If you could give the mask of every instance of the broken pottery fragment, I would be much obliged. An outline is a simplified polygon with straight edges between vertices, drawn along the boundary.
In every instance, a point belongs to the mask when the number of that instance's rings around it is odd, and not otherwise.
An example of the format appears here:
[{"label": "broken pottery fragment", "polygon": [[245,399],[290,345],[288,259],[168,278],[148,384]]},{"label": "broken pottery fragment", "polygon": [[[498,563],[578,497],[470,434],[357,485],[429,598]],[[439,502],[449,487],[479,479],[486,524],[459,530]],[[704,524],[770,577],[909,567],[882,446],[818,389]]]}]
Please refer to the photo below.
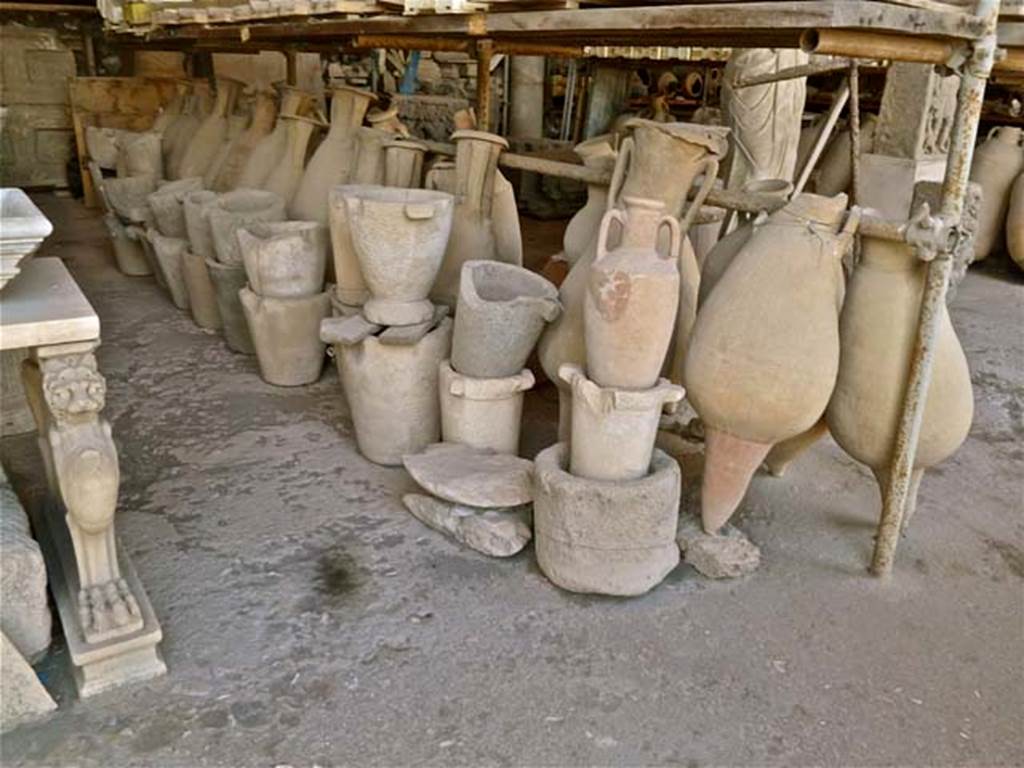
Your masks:
[{"label": "broken pottery fragment", "polygon": [[515,376],[496,378],[473,378],[454,371],[449,361],[443,361],[439,370],[439,383],[443,442],[457,443],[514,455],[518,453],[524,392],[533,387],[535,380],[531,371],[525,367]]},{"label": "broken pottery fragment", "polygon": [[210,258],[205,261],[214,290],[218,313],[226,343],[229,349],[242,354],[254,354],[255,350],[239,295],[240,290],[247,284],[243,265],[226,265]]},{"label": "broken pottery fragment", "polygon": [[[144,276],[152,274],[152,270],[143,253],[139,236],[140,230],[136,227],[126,227],[115,214],[109,213],[103,218],[110,235],[115,259],[118,269],[127,276]],[[131,234],[128,229],[134,230]]]},{"label": "broken pottery fragment", "polygon": [[434,306],[427,297],[438,273],[452,227],[453,197],[447,193],[417,189],[406,189],[361,185],[341,187],[340,193],[345,202],[352,243],[358,258],[358,265],[370,295],[363,306],[363,313],[369,321],[383,325],[412,325],[430,320],[434,313]]},{"label": "broken pottery fragment", "polygon": [[418,484],[435,496],[457,504],[490,509],[516,506],[529,503],[533,500],[533,462],[514,456],[458,444],[434,443],[421,452],[403,456],[402,462],[409,473]]},{"label": "broken pottery fragment", "polygon": [[684,395],[684,389],[662,378],[654,387],[644,390],[634,390],[602,387],[587,378],[582,369],[572,364],[564,364],[559,372],[561,379],[572,388],[572,399],[570,470],[573,475],[596,480],[625,481],[638,479],[649,474],[661,413],[666,410],[671,411]]},{"label": "broken pottery fragment", "polygon": [[277,386],[299,386],[312,383],[319,379],[324,362],[326,345],[320,340],[319,331],[321,321],[330,314],[330,300],[327,292],[310,296],[279,298],[260,296],[248,288],[242,288],[239,293],[246,320],[253,341],[262,379]]},{"label": "broken pottery fragment", "polygon": [[333,347],[345,395],[351,411],[357,446],[361,454],[375,463],[391,466],[400,466],[404,455],[417,453],[440,439],[440,414],[438,388],[438,366],[450,353],[451,319],[445,318],[414,345],[387,345],[378,336],[366,335],[353,344],[334,343]]},{"label": "broken pottery fragment", "polygon": [[278,298],[297,298],[318,294],[323,288],[326,265],[327,232],[325,227],[313,221],[289,221],[271,223],[259,222],[244,226],[235,231],[243,258],[249,285],[254,292],[260,296]]},{"label": "broken pottery fragment", "polygon": [[731,525],[726,526],[717,534],[708,534],[703,530],[700,519],[694,515],[684,514],[681,518],[677,536],[677,541],[684,561],[692,566],[705,577],[714,579],[735,578],[751,573],[760,565],[761,551],[743,532]]},{"label": "broken pottery fragment", "polygon": [[655,451],[650,474],[637,480],[608,482],[577,477],[566,471],[569,459],[568,447],[562,442],[540,451],[535,460],[534,501],[534,544],[538,564],[546,576],[558,586],[569,591],[626,596],[643,594],[659,583],[678,565],[680,554],[675,538],[680,499],[681,475],[678,462],[660,450]]},{"label": "broken pottery fragment", "polygon": [[150,229],[147,235],[152,246],[159,269],[167,289],[175,306],[179,309],[189,310],[189,297],[183,271],[183,256],[189,245],[186,239],[175,237],[167,237],[161,234],[154,229]]},{"label": "broken pottery fragment", "polygon": [[493,378],[515,376],[523,369],[546,323],[555,319],[561,310],[557,288],[543,277],[521,267],[492,261],[470,260],[463,264],[453,337],[451,366],[461,374],[479,378]]},{"label": "broken pottery fragment", "polygon": [[242,253],[236,235],[237,230],[243,226],[258,222],[279,222],[285,220],[285,204],[281,197],[273,193],[262,190],[240,189],[220,195],[215,202],[206,211],[212,234],[216,260],[223,264],[241,266],[243,262]]},{"label": "broken pottery fragment", "polygon": [[148,195],[147,200],[154,217],[156,227],[162,235],[169,237],[184,238],[188,237],[183,205],[185,197],[192,192],[199,191],[202,186],[202,180],[199,176],[165,183]]},{"label": "broken pottery fragment", "polygon": [[411,514],[426,525],[483,554],[495,557],[510,557],[522,550],[532,537],[530,521],[531,509],[529,505],[497,509],[481,509],[440,500],[424,494],[405,494],[402,501]]}]

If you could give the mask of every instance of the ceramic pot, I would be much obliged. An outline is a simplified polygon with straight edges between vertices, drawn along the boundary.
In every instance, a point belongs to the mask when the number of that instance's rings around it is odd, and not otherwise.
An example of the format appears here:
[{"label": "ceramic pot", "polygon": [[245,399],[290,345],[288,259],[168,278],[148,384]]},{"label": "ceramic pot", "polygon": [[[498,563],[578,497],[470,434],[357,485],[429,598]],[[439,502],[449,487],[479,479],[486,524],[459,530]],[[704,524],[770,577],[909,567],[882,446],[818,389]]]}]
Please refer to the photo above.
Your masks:
[{"label": "ceramic pot", "polygon": [[211,112],[200,124],[191,138],[176,170],[178,179],[194,176],[204,176],[221,148],[228,131],[228,117],[232,112],[242,84],[233,80],[219,79],[217,83],[216,101]]},{"label": "ceramic pot", "polygon": [[226,189],[218,184],[217,180],[224,165],[233,148],[245,131],[251,117],[246,114],[232,114],[227,117],[227,131],[224,139],[203,177],[203,187],[217,191],[226,191]]},{"label": "ceramic pot", "polygon": [[384,185],[389,187],[418,188],[422,187],[424,157],[428,147],[421,142],[408,139],[395,139],[384,146]]},{"label": "ceramic pot", "polygon": [[[232,145],[223,160],[210,188],[220,191],[228,191],[239,187],[247,163],[261,141],[270,134],[273,129],[277,114],[277,109],[271,94],[262,92],[257,94],[251,120],[248,126]],[[258,188],[261,178],[249,188]]]},{"label": "ceramic pot", "polygon": [[152,214],[146,198],[156,189],[156,180],[149,176],[105,179],[103,185],[103,194],[113,211],[122,221],[147,225],[152,219]]},{"label": "ceramic pot", "polygon": [[706,438],[702,509],[703,526],[708,533],[716,533],[735,511],[753,474],[772,445],[810,430],[821,418],[835,385],[840,353],[839,316],[844,290],[842,262],[860,218],[857,212],[849,216],[841,233],[847,201],[845,194],[830,198],[803,193],[755,229],[702,307],[693,330],[685,368],[688,399],[703,421]]},{"label": "ceramic pot", "polygon": [[649,474],[661,413],[674,410],[676,405],[684,396],[684,388],[660,378],[654,386],[643,390],[603,387],[590,380],[579,366],[568,364],[560,368],[560,377],[572,390],[572,410],[569,472],[576,476],[608,481],[627,481],[641,478]]},{"label": "ceramic pot", "polygon": [[147,200],[154,217],[156,227],[163,236],[176,238],[184,238],[188,236],[184,212],[184,199],[189,193],[200,190],[202,185],[202,180],[197,177],[164,183],[148,196]]},{"label": "ceramic pot", "polygon": [[982,200],[975,240],[975,261],[981,261],[1002,245],[1010,191],[1015,179],[1024,169],[1024,151],[1021,146],[1024,129],[1005,126],[991,129],[986,141],[976,149],[969,178],[982,186]]},{"label": "ceramic pot", "polygon": [[219,196],[214,192],[206,190],[198,190],[184,194],[182,202],[182,209],[186,227],[186,234],[189,241],[191,251],[202,258],[215,258],[215,252],[212,232],[207,214],[208,209],[215,204]]},{"label": "ceramic pot", "polygon": [[189,310],[195,324],[201,328],[219,331],[223,326],[217,301],[217,294],[204,256],[195,253],[190,249],[186,249],[182,255],[182,273],[189,299]]},{"label": "ceramic pot", "polygon": [[277,164],[267,177],[263,185],[264,190],[275,193],[285,202],[286,208],[290,205],[303,175],[308,146],[314,130],[322,125],[319,120],[298,116],[282,116],[287,126],[286,146]]},{"label": "ceramic pot", "polygon": [[319,294],[323,289],[326,261],[326,231],[316,222],[290,221],[274,223],[256,223],[238,228],[236,235],[243,258],[249,286],[255,294],[267,298],[298,298]]},{"label": "ceramic pot", "polygon": [[438,159],[433,162],[425,175],[424,188],[429,189],[447,192],[451,194],[455,194],[456,186],[456,173],[454,161],[443,159]]},{"label": "ceramic pot", "polygon": [[314,153],[304,172],[289,206],[291,218],[328,224],[328,193],[334,186],[350,183],[355,164],[357,147],[357,132],[362,123],[368,108],[377,100],[371,92],[345,86],[332,89],[330,128],[326,136]]},{"label": "ceramic pot", "polygon": [[512,376],[493,378],[479,378],[466,376],[453,370],[449,361],[443,361],[439,369],[439,380],[442,441],[463,444],[475,448],[513,455],[518,455],[524,393],[533,387],[535,380],[530,369],[524,369]]},{"label": "ceramic pot", "polygon": [[323,367],[326,346],[319,338],[320,322],[330,314],[330,301],[327,293],[289,298],[277,298],[261,296],[243,287],[238,293],[255,349],[261,376],[268,383],[278,386],[299,386],[313,383],[319,379]]},{"label": "ceramic pot", "polygon": [[723,221],[727,213],[726,209],[714,206],[703,206],[695,218],[689,231],[688,236],[694,251],[698,270],[703,270],[707,257],[710,252],[719,241]]},{"label": "ceramic pot", "polygon": [[701,272],[698,297],[698,308],[704,305],[713,288],[716,286],[752,235],[756,224],[752,221],[739,226],[719,241],[708,254]]},{"label": "ceramic pot", "polygon": [[374,108],[367,113],[367,121],[372,128],[377,130],[381,130],[400,137],[408,138],[411,135],[408,129],[399,117],[399,111],[397,105],[392,105],[386,109]]},{"label": "ceramic pot", "polygon": [[[597,257],[589,273],[589,282],[584,301],[584,324],[587,370],[592,379],[602,386],[645,390],[657,384],[672,339],[679,299],[679,251],[681,244],[679,225],[675,218],[666,216],[663,202],[626,197],[623,201],[626,210],[611,209],[604,216],[599,233]],[[658,250],[659,231],[663,227],[669,231],[668,246],[663,252]],[[608,247],[613,225],[617,230],[615,240],[620,245],[609,251]]]},{"label": "ceramic pot", "polygon": [[1009,255],[1019,268],[1024,269],[1024,171],[1017,178],[1011,190],[1006,226],[1006,236]]},{"label": "ceramic pot", "polygon": [[463,130],[452,134],[456,147],[456,203],[451,232],[441,269],[430,297],[435,301],[453,307],[458,299],[458,289],[462,266],[468,260],[498,260],[498,254],[492,217],[495,197],[495,177],[498,157],[503,149],[508,149],[508,142],[499,136],[481,131]]},{"label": "ceramic pot", "polygon": [[505,177],[499,169],[495,174],[494,201],[492,219],[497,261],[522,267],[523,259],[522,239],[515,190],[511,183]]},{"label": "ceramic pot", "polygon": [[285,207],[283,199],[274,193],[261,190],[236,190],[220,196],[207,210],[205,214],[209,221],[217,260],[224,264],[241,266],[243,260],[236,233],[243,226],[259,222],[279,222],[285,220]]},{"label": "ceramic pot", "polygon": [[118,143],[117,176],[121,178],[133,176],[149,176],[156,180],[162,179],[164,174],[162,153],[161,134],[155,131],[142,132],[122,131]]},{"label": "ceramic pot", "polygon": [[98,164],[102,169],[113,170],[117,168],[119,151],[119,145],[122,129],[94,126],[85,126],[85,142],[88,155],[90,159]]},{"label": "ceramic pot", "polygon": [[164,143],[165,161],[165,173],[168,179],[174,180],[182,178],[181,167],[185,155],[200,126],[213,106],[210,90],[206,83],[195,83],[185,110],[174,124],[175,130],[172,140]]},{"label": "ceramic pot", "polygon": [[152,123],[151,130],[160,134],[162,139],[166,137],[167,133],[184,109],[190,90],[190,83],[186,80],[180,80],[176,83],[174,96],[160,111]]},{"label": "ceramic pot", "polygon": [[246,274],[243,266],[239,264],[224,264],[211,258],[205,261],[214,290],[218,311],[227,347],[233,351],[244,354],[254,354],[255,349],[240,297],[240,292],[246,285]]},{"label": "ceramic pot", "polygon": [[660,450],[655,450],[649,474],[636,480],[610,482],[578,477],[568,471],[569,449],[563,442],[539,452],[534,461],[534,493],[533,522],[535,551],[538,565],[547,578],[561,588],[575,592],[628,596],[643,594],[661,582],[680,562],[680,550],[675,538],[679,515],[681,475],[677,461]]},{"label": "ceramic pot", "polygon": [[389,131],[370,127],[360,127],[357,132],[357,150],[356,165],[351,178],[352,184],[371,185],[379,185],[384,183],[385,163],[384,148],[395,139],[395,134]]},{"label": "ceramic pot", "polygon": [[452,227],[454,201],[452,196],[442,192],[354,185],[340,188],[346,205],[352,243],[357,254],[360,268],[370,294],[363,307],[363,313],[370,322],[386,325],[408,325],[426,322],[434,316],[434,306],[426,297],[438,273]]},{"label": "ceramic pot", "polygon": [[[719,160],[726,150],[727,128],[679,123],[666,124],[632,118],[625,122],[632,133],[621,142],[609,191],[609,207],[620,207],[620,196],[660,200],[666,207],[666,213],[680,220],[679,235],[684,238],[690,224],[714,184]],[[590,270],[597,252],[597,231],[559,289],[563,308],[563,314],[544,331],[538,347],[540,361],[549,379],[558,382],[558,368],[567,361],[585,367],[586,357],[583,315]],[[680,275],[697,274],[696,260],[692,248],[680,247]],[[569,440],[567,393],[563,386],[560,390],[563,419],[560,425],[560,438]],[[700,188],[689,206],[685,205],[691,188],[698,177],[702,179]],[[696,287],[681,279],[679,288],[694,292]],[[660,239],[659,248],[667,247],[667,228]]]},{"label": "ceramic pot", "polygon": [[[828,145],[813,175],[815,193],[825,196],[832,196],[850,191],[852,180],[852,140],[850,130],[845,128]],[[865,115],[861,122],[861,154],[873,152],[874,135],[878,122],[877,116]]]},{"label": "ceramic pot", "polygon": [[136,239],[140,245],[142,254],[157,285],[167,291],[168,286],[162,270],[156,256],[149,234],[156,231],[151,228],[145,229],[140,225],[129,225],[126,230],[131,238]]},{"label": "ceramic pot", "polygon": [[103,218],[110,234],[115,259],[118,269],[127,276],[144,276],[153,274],[151,268],[142,251],[142,247],[137,237],[132,237],[125,226],[114,214],[108,214]]},{"label": "ceramic pot", "polygon": [[373,335],[354,345],[333,345],[344,391],[351,413],[357,446],[364,457],[376,463],[389,466],[402,466],[402,456],[421,452],[440,438],[438,366],[449,355],[452,326],[450,319],[446,318],[414,345],[386,345]]},{"label": "ceramic pot", "polygon": [[184,278],[183,267],[183,256],[189,245],[187,239],[172,237],[166,237],[152,228],[147,234],[153,249],[160,272],[163,276],[164,282],[173,302],[178,309],[189,310],[189,296]]},{"label": "ceramic pot", "polygon": [[484,379],[514,376],[522,370],[546,323],[555,319],[561,310],[557,288],[546,279],[524,268],[498,262],[470,260],[464,263],[454,324],[451,364],[461,374]]},{"label": "ceramic pot", "polygon": [[246,161],[235,186],[239,188],[265,189],[268,177],[280,162],[288,143],[289,121],[283,118],[306,114],[313,103],[314,95],[306,91],[286,86],[281,88],[281,100],[277,119],[272,131],[257,141]]},{"label": "ceramic pot", "polygon": [[[839,325],[840,349],[838,376],[826,413],[828,428],[844,451],[873,470],[884,496],[915,341],[928,265],[917,258],[911,246],[861,236],[861,259],[851,277]],[[913,471],[915,488],[924,470],[951,456],[966,438],[973,416],[973,393],[967,362],[946,308],[943,303],[935,344],[933,371],[925,401]],[[906,512],[912,511],[916,494],[913,487]]]},{"label": "ceramic pot", "polygon": [[[587,202],[573,217],[568,224],[563,239],[563,251],[566,260],[571,266],[579,260],[600,224],[607,207],[607,197],[608,189],[606,185],[587,184]],[[576,145],[574,149],[586,168],[609,173],[613,170],[617,153],[613,146],[613,138],[611,134],[602,134]]]}]

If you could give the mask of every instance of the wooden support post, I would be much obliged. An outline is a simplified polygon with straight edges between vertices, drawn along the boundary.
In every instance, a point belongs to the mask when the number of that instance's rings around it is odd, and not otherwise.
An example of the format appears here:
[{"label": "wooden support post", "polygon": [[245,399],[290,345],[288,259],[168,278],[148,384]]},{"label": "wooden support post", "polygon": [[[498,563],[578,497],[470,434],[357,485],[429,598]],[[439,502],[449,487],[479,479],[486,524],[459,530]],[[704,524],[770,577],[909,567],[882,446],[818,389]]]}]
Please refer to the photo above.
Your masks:
[{"label": "wooden support post", "polygon": [[476,111],[479,130],[491,131],[491,103],[492,99],[491,88],[491,75],[490,64],[494,49],[493,42],[489,39],[482,39],[476,42],[477,70],[477,98]]}]

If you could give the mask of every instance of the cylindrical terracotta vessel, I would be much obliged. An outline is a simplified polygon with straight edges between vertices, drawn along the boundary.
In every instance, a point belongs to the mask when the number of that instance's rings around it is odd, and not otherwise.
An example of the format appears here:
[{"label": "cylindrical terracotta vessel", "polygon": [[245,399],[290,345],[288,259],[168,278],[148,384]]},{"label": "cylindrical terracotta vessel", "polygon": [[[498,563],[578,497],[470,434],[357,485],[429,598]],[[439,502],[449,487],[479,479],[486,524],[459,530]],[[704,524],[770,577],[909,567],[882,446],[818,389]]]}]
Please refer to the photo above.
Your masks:
[{"label": "cylindrical terracotta vessel", "polygon": [[236,184],[235,188],[266,189],[265,185],[270,174],[278,165],[287,147],[288,129],[289,121],[283,118],[298,115],[306,115],[315,97],[312,93],[285,85],[281,90],[280,108],[273,130],[257,141],[243,167]]},{"label": "cylindrical terracotta vessel", "polygon": [[217,179],[228,157],[244,133],[250,121],[250,115],[235,113],[228,116],[227,121],[227,131],[218,151],[209,165],[203,176],[203,187],[217,191],[227,191],[227,188],[222,186]]},{"label": "cylindrical terracotta vessel", "polygon": [[119,270],[127,276],[146,276],[152,274],[152,270],[142,251],[142,246],[137,237],[131,236],[125,226],[117,218],[114,214],[110,213],[104,217],[111,239],[116,263]]},{"label": "cylindrical terracotta vessel", "polygon": [[285,201],[286,207],[290,205],[303,175],[308,145],[314,130],[321,126],[320,121],[305,117],[284,115],[282,119],[286,122],[287,128],[286,146],[275,168],[270,172],[262,186],[264,190],[275,193]]},{"label": "cylindrical terracotta vessel", "polygon": [[1014,181],[1024,168],[1024,150],[1021,145],[1024,129],[1005,126],[992,129],[987,140],[976,149],[969,179],[982,185],[982,199],[975,239],[975,261],[982,261],[995,250],[1001,247],[1005,231],[1004,226],[1008,208],[1010,191]]},{"label": "cylindrical terracotta vessel", "polygon": [[320,377],[324,362],[326,345],[320,341],[319,330],[321,321],[330,314],[330,301],[327,293],[287,298],[262,297],[245,287],[239,290],[239,297],[253,342],[261,376],[268,383],[278,386],[302,386],[317,381]]},{"label": "cylindrical terracotta vessel", "polygon": [[232,112],[242,83],[220,78],[217,82],[216,101],[212,111],[198,127],[191,138],[176,170],[178,179],[196,176],[204,176],[219,151],[228,131],[228,117]]},{"label": "cylindrical terracotta vessel", "polygon": [[240,189],[222,195],[204,212],[210,223],[216,259],[224,264],[241,266],[243,258],[236,234],[238,229],[246,225],[258,222],[280,222],[286,219],[284,200],[274,193],[262,190],[248,190]]},{"label": "cylindrical terracotta vessel", "polygon": [[183,277],[189,297],[189,310],[195,324],[201,328],[219,330],[223,326],[218,305],[216,292],[205,257],[188,249],[183,253],[182,260]]},{"label": "cylindrical terracotta vessel", "polygon": [[[272,132],[277,115],[277,108],[272,96],[267,93],[259,93],[256,98],[251,121],[243,133],[232,145],[223,161],[211,188],[221,191],[228,191],[239,187],[247,163],[261,141]],[[257,187],[263,179],[259,178],[252,187]]]},{"label": "cylindrical terracotta vessel", "polygon": [[311,221],[258,222],[241,227],[236,232],[246,271],[249,287],[259,296],[274,298],[296,298],[318,294],[323,290],[326,261],[326,231],[322,225]]},{"label": "cylindrical terracotta vessel", "polygon": [[207,259],[206,263],[215,292],[218,310],[226,343],[229,349],[236,352],[250,355],[255,353],[255,349],[240,298],[240,290],[246,286],[246,277],[244,267],[240,264],[225,264],[213,259]]},{"label": "cylindrical terracotta vessel", "polygon": [[147,199],[154,216],[156,226],[160,233],[167,237],[184,238],[188,237],[183,206],[184,199],[189,193],[200,190],[202,186],[202,181],[198,176],[165,183],[158,187]]},{"label": "cylindrical terracotta vessel", "polygon": [[439,370],[442,441],[463,444],[479,449],[514,455],[518,454],[524,392],[532,388],[535,382],[532,372],[527,368],[510,377],[484,378],[469,377],[454,371],[449,361],[443,361]]},{"label": "cylindrical terracotta vessel", "polygon": [[167,237],[162,235],[153,228],[147,234],[154,251],[155,256],[167,290],[173,302],[178,309],[189,310],[189,298],[183,272],[183,255],[190,245],[185,238]]},{"label": "cylindrical terracotta vessel", "polygon": [[117,177],[140,176],[149,176],[160,181],[164,176],[161,137],[161,133],[154,131],[141,132],[127,131],[122,131],[118,145]]},{"label": "cylindrical terracotta vessel", "polygon": [[422,187],[424,157],[428,147],[421,142],[408,139],[396,139],[384,146],[384,185],[391,187],[418,188]]},{"label": "cylindrical terracotta vessel", "polygon": [[[673,335],[679,298],[678,252],[682,244],[677,219],[665,214],[664,204],[659,201],[627,197],[623,199],[624,211],[613,207],[603,218],[599,235],[597,257],[590,271],[588,287],[584,301],[584,326],[588,375],[598,384],[605,387],[647,389],[657,384]],[[658,250],[659,232],[663,227],[669,231],[668,246],[662,251]],[[618,246],[608,251],[613,226],[617,226],[616,239]]]}]

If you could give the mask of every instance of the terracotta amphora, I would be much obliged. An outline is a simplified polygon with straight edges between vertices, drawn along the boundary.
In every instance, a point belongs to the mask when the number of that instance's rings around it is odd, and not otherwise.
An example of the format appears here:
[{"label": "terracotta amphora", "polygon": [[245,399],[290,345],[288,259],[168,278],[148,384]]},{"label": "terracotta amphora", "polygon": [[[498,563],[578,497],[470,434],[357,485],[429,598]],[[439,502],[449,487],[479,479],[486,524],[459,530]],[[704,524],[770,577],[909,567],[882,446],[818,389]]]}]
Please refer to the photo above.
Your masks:
[{"label": "terracotta amphora", "polygon": [[451,234],[440,272],[431,295],[434,301],[453,307],[457,302],[459,281],[463,264],[469,260],[499,260],[494,228],[493,213],[495,194],[495,178],[498,156],[509,145],[505,139],[497,135],[475,130],[463,130],[452,133],[452,137],[456,144],[456,202]]},{"label": "terracotta amphora", "polygon": [[[822,156],[814,173],[814,192],[824,196],[831,196],[849,191],[852,180],[852,158],[851,153],[852,141],[850,129],[844,129],[830,143]],[[879,120],[873,115],[865,115],[861,123],[861,153],[872,153],[875,131]]]},{"label": "terracotta amphora", "polygon": [[804,193],[756,227],[702,307],[694,326],[684,370],[689,400],[703,421],[706,440],[701,514],[706,532],[715,533],[727,522],[741,501],[751,478],[772,445],[804,433],[820,420],[835,386],[840,354],[839,319],[844,289],[842,261],[859,220],[859,211],[846,216],[846,195],[825,198]]},{"label": "terracotta amphora", "polygon": [[[571,266],[577,262],[590,242],[601,221],[607,207],[607,185],[587,184],[587,202],[573,217],[567,225],[563,239],[563,252],[566,260]],[[617,153],[613,145],[613,138],[611,134],[604,134],[587,140],[575,146],[574,150],[587,168],[609,173],[613,170]]]},{"label": "terracotta amphora", "polygon": [[172,180],[181,178],[179,170],[185,151],[204,117],[203,106],[209,97],[207,88],[197,85],[191,88],[182,112],[173,122],[165,133],[162,142],[165,176]]},{"label": "terracotta amphora", "polygon": [[236,113],[228,116],[228,128],[222,144],[203,177],[203,186],[214,191],[227,191],[216,183],[224,164],[235,145],[244,133],[251,118],[248,114]]},{"label": "terracotta amphora", "polygon": [[328,193],[334,186],[350,183],[356,160],[358,128],[362,125],[367,110],[377,99],[371,92],[346,86],[332,89],[330,126],[327,134],[312,156],[298,185],[289,208],[291,218],[318,222],[325,226],[328,224]]},{"label": "terracotta amphora", "polygon": [[224,158],[211,188],[218,191],[228,191],[240,186],[241,178],[246,165],[255,149],[265,137],[269,135],[273,129],[277,114],[277,110],[273,97],[268,93],[262,92],[257,94],[250,123],[245,130],[232,145]]},{"label": "terracotta amphora", "polygon": [[281,89],[280,104],[277,119],[272,131],[258,140],[248,157],[239,176],[235,188],[265,189],[266,180],[279,163],[288,143],[289,121],[283,118],[307,114],[313,104],[314,96],[311,92],[284,85]]},{"label": "terracotta amphora", "polygon": [[1024,129],[1005,126],[991,129],[986,141],[976,149],[969,178],[982,186],[982,200],[975,240],[975,261],[981,261],[1002,245],[1010,191],[1014,181],[1024,168],[1024,151],[1021,146]]},{"label": "terracotta amphora", "polygon": [[1019,268],[1024,269],[1024,171],[1017,178],[1012,188],[1008,210],[1006,225],[1006,236],[1009,255]]},{"label": "terracotta amphora", "polygon": [[319,294],[323,288],[326,263],[326,229],[316,222],[289,221],[285,222],[258,222],[241,227],[235,232],[243,258],[249,286],[259,296],[273,298],[297,298]]},{"label": "terracotta amphora", "polygon": [[351,184],[372,185],[381,185],[384,181],[385,166],[384,151],[386,146],[396,138],[396,134],[382,129],[364,126],[359,128],[357,132],[357,152],[355,168],[351,177]]},{"label": "terracotta amphora", "polygon": [[314,130],[322,126],[322,122],[316,119],[299,116],[282,116],[288,128],[285,150],[276,166],[270,173],[262,186],[264,190],[277,194],[285,201],[286,209],[289,207],[303,175],[308,146]]},{"label": "terracotta amphora", "polygon": [[370,322],[382,325],[410,325],[429,321],[434,315],[434,307],[427,297],[438,273],[452,227],[454,199],[451,195],[437,191],[354,185],[340,188],[346,207],[352,242],[370,295],[363,306],[363,314]]},{"label": "terracotta amphora", "polygon": [[418,188],[422,187],[424,157],[428,148],[426,144],[418,141],[407,139],[395,139],[387,144],[384,148],[384,186],[410,188]]},{"label": "terracotta amphora", "polygon": [[[839,327],[841,350],[838,377],[826,414],[828,427],[836,441],[847,453],[873,470],[884,497],[914,347],[928,265],[918,259],[912,246],[866,237],[862,237],[861,260],[850,279]],[[952,455],[967,436],[973,417],[973,391],[967,363],[945,304],[941,305],[932,375],[924,406],[906,515],[913,511],[917,486],[925,470]]]},{"label": "terracotta amphora", "polygon": [[546,323],[551,322],[561,311],[557,288],[543,277],[522,267],[498,262],[470,260],[464,263],[454,324],[451,364],[455,371],[464,375],[484,379],[516,376],[523,369]]},{"label": "terracotta amphora", "polygon": [[[174,125],[184,110],[191,90],[189,81],[183,79],[176,82],[174,95],[171,100],[159,113],[152,123],[151,130],[161,134],[162,142],[166,142],[169,132],[174,133]],[[166,158],[166,143],[162,149]]]},{"label": "terracotta amphora", "polygon": [[226,79],[218,79],[216,101],[211,112],[198,127],[192,136],[177,168],[177,177],[204,176],[221,148],[228,131],[228,117],[233,111],[242,83]]},{"label": "terracotta amphora", "polygon": [[[627,197],[623,199],[624,210],[613,208],[606,213],[600,225],[597,256],[591,268],[584,303],[584,332],[588,375],[599,386],[633,389],[646,389],[657,385],[673,335],[679,299],[679,252],[681,240],[678,220],[665,213],[665,205],[661,201]],[[659,233],[664,227],[669,233],[667,247],[658,248]]]}]

